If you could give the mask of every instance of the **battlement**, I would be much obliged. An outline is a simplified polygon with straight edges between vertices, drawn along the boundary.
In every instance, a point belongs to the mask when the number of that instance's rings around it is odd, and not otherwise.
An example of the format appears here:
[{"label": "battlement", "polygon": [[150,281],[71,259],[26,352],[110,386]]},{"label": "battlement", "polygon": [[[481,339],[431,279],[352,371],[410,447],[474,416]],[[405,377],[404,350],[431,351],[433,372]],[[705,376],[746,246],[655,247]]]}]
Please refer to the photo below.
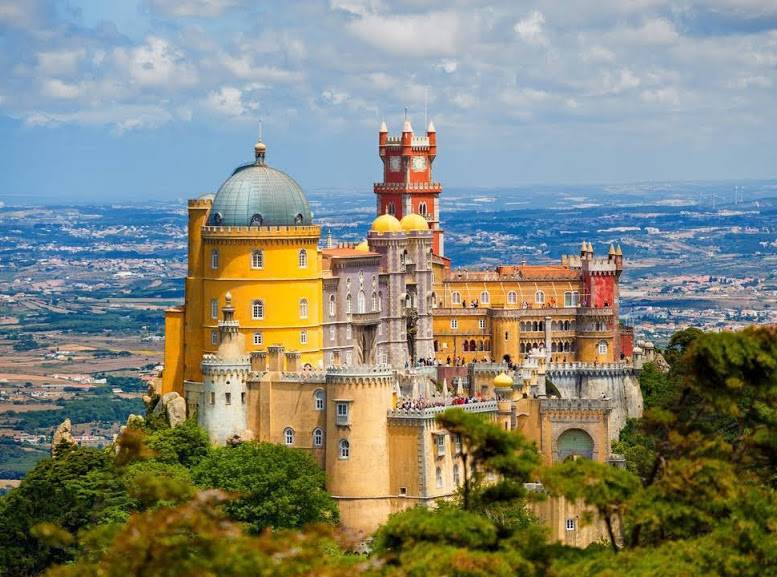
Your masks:
[{"label": "battlement", "polygon": [[233,240],[243,238],[252,240],[256,239],[268,241],[286,237],[294,237],[296,238],[305,236],[317,239],[320,237],[321,227],[313,225],[296,226],[290,225],[278,225],[274,226],[202,226],[203,239],[225,239]]},{"label": "battlement", "polygon": [[388,411],[388,419],[417,419],[430,420],[449,409],[460,409],[472,413],[487,413],[496,412],[498,408],[498,401],[481,401],[463,404],[453,404],[451,401],[446,404],[433,406],[417,409],[393,409]]},{"label": "battlement", "polygon": [[550,363],[547,367],[547,375],[552,378],[555,374],[561,376],[582,374],[589,375],[607,375],[611,376],[618,375],[631,374],[634,370],[633,364],[621,361],[612,363],[585,363],[581,362],[563,363]]},{"label": "battlement", "polygon": [[414,183],[410,182],[394,183],[382,183],[374,183],[374,192],[399,192],[406,191],[421,192],[440,193],[442,190],[442,185],[438,182],[422,182]]},{"label": "battlement", "polygon": [[189,199],[187,205],[189,209],[209,209],[212,205],[213,199],[209,197],[203,197],[205,198]]},{"label": "battlement", "polygon": [[609,413],[612,409],[610,401],[606,399],[566,399],[548,398],[546,399],[540,399],[540,413],[563,412],[568,412],[572,411],[579,412],[600,412]]}]

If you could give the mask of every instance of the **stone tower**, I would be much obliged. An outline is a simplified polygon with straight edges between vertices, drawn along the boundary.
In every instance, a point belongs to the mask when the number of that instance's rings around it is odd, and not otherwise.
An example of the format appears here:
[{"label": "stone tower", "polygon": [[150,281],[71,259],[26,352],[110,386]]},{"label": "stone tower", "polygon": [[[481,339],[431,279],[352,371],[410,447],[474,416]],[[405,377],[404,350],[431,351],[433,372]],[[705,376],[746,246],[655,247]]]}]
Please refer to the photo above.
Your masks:
[{"label": "stone tower", "polygon": [[433,232],[433,246],[434,254],[444,257],[443,231],[440,227],[439,210],[439,195],[442,190],[441,184],[432,181],[432,165],[437,153],[436,132],[433,122],[429,122],[425,136],[415,135],[410,122],[406,117],[401,136],[390,136],[385,122],[381,124],[379,135],[379,155],[383,163],[383,182],[374,184],[374,191],[377,197],[377,215],[390,214],[400,219],[411,213],[417,213],[425,218]]}]

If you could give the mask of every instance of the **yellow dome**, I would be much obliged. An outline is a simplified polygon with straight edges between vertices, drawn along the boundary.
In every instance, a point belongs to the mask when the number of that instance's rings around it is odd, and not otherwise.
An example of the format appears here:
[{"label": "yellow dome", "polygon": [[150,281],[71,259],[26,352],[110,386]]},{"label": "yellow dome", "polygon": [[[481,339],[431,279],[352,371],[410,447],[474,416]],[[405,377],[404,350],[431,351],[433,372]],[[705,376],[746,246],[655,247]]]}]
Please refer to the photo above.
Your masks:
[{"label": "yellow dome", "polygon": [[374,220],[371,227],[371,231],[382,233],[388,233],[401,232],[402,228],[398,219],[391,214],[383,214]]},{"label": "yellow dome", "polygon": [[429,225],[424,217],[415,213],[410,213],[401,218],[400,225],[404,231],[422,231],[429,230]]},{"label": "yellow dome", "polygon": [[493,385],[498,388],[513,387],[513,380],[510,376],[503,372],[494,378]]},{"label": "yellow dome", "polygon": [[369,248],[368,244],[366,240],[363,240],[355,246],[355,250],[365,252],[369,252]]}]

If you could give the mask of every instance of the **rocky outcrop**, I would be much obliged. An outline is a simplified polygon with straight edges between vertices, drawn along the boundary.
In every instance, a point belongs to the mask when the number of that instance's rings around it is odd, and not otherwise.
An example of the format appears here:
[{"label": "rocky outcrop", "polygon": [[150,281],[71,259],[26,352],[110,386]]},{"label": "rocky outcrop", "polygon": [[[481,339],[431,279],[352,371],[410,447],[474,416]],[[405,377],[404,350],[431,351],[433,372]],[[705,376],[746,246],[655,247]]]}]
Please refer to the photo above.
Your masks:
[{"label": "rocky outcrop", "polygon": [[669,372],[671,367],[664,357],[661,353],[656,353],[654,357],[653,362],[659,371],[665,374]]},{"label": "rocky outcrop", "polygon": [[61,451],[64,446],[75,446],[76,444],[72,434],[72,422],[68,417],[58,426],[54,433],[51,444],[51,451],[52,457],[55,457],[58,451]]},{"label": "rocky outcrop", "polygon": [[186,400],[176,392],[170,392],[160,397],[153,410],[153,416],[165,415],[171,427],[175,427],[183,423],[186,419]]}]

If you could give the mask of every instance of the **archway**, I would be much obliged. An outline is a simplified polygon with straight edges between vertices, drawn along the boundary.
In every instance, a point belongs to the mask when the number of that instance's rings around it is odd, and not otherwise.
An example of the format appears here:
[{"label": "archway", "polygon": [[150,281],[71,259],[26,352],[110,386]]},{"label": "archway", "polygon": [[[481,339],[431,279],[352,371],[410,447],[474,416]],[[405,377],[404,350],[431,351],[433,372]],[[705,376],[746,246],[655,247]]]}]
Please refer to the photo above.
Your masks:
[{"label": "archway", "polygon": [[593,440],[589,434],[581,429],[570,429],[565,431],[558,437],[557,444],[557,461],[560,462],[575,456],[593,459],[594,444]]}]

